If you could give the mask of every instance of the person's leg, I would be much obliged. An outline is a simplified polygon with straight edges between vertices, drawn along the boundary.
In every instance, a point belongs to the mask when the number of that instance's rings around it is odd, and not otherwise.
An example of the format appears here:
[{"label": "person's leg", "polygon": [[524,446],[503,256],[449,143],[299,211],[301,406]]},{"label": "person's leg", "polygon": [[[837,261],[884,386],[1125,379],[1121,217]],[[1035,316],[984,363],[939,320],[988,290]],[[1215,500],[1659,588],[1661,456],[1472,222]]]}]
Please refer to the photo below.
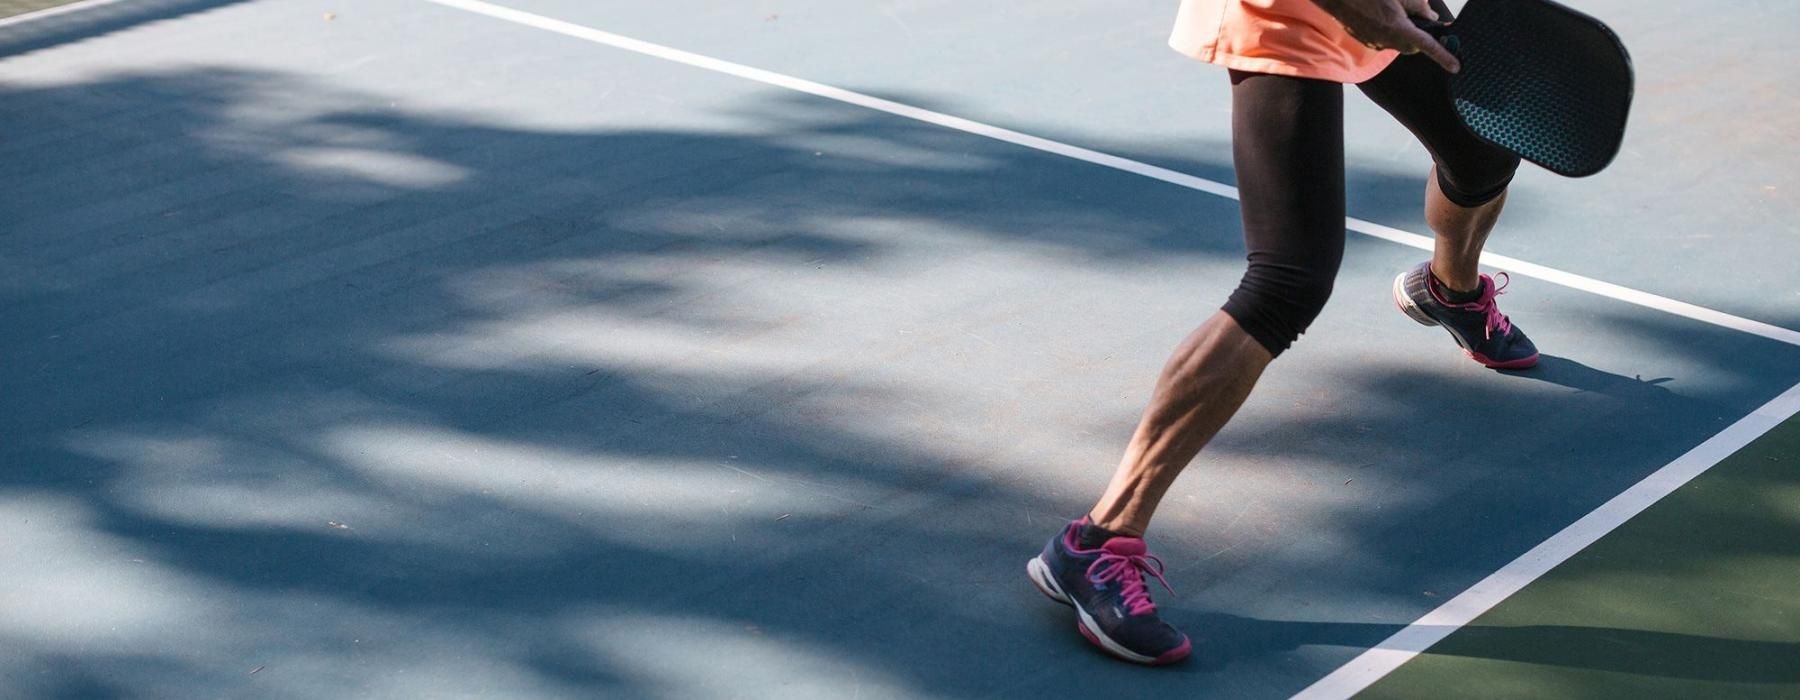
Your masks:
[{"label": "person's leg", "polygon": [[1108,489],[1090,513],[1063,528],[1026,567],[1032,583],[1054,600],[1074,607],[1081,634],[1114,656],[1146,665],[1184,659],[1193,646],[1185,635],[1159,617],[1148,593],[1147,577],[1161,579],[1161,563],[1149,554],[1141,537],[1171,483],[1236,412],[1268,364],[1307,329],[1329,298],[1345,246],[1343,176],[1343,86],[1336,83],[1234,72],[1231,76],[1231,136],[1250,267],[1224,307],[1185,339],[1168,361]]},{"label": "person's leg", "polygon": [[1480,285],[1479,260],[1489,235],[1496,224],[1506,201],[1505,190],[1486,202],[1472,206],[1459,205],[1445,194],[1437,176],[1436,166],[1427,181],[1425,211],[1427,223],[1436,236],[1430,267],[1437,280],[1459,295],[1478,293]]},{"label": "person's leg", "polygon": [[1068,524],[1027,567],[1030,578],[1048,598],[1076,607],[1078,628],[1086,638],[1119,658],[1146,664],[1170,663],[1189,655],[1190,639],[1158,617],[1148,594],[1146,576],[1161,579],[1161,563],[1149,554],[1141,537],[1169,485],[1242,404],[1266,366],[1306,329],[1327,300],[1343,252],[1342,87],[1335,83],[1233,72],[1233,141],[1250,269],[1223,308],[1183,341],[1164,368],[1148,406],[1109,487],[1089,516]]},{"label": "person's leg", "polygon": [[1103,531],[1141,537],[1157,505],[1178,474],[1238,410],[1266,366],[1304,331],[1327,301],[1343,251],[1344,222],[1342,87],[1336,83],[1233,71],[1233,152],[1250,268],[1224,308],[1191,334],[1172,355],[1106,492],[1090,512],[1091,523]]},{"label": "person's leg", "polygon": [[1220,310],[1187,337],[1175,351],[1164,368],[1147,407],[1104,494],[1090,512],[1088,521],[1104,532],[1131,537],[1142,537],[1158,504],[1179,473],[1237,411],[1274,355],[1247,333],[1230,315]]},{"label": "person's leg", "polygon": [[1531,341],[1498,310],[1495,300],[1502,287],[1479,271],[1480,254],[1504,207],[1507,189],[1520,162],[1517,156],[1481,140],[1466,129],[1453,107],[1447,74],[1429,60],[1417,55],[1401,57],[1379,75],[1358,87],[1412,132],[1428,150],[1435,162],[1424,193],[1426,220],[1436,236],[1431,260],[1397,276],[1393,291],[1396,302],[1406,314],[1424,325],[1443,326],[1473,359],[1491,368],[1528,368],[1538,361],[1538,353]]}]

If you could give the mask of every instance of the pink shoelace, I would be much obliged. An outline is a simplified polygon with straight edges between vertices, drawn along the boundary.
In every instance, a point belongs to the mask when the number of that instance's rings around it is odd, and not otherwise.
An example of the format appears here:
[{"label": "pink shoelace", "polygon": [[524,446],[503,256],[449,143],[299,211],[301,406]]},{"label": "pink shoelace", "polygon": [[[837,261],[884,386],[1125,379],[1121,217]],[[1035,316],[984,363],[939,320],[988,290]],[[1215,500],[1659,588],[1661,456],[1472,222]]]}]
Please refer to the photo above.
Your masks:
[{"label": "pink shoelace", "polygon": [[1146,580],[1141,573],[1148,573],[1159,581],[1168,591],[1174,592],[1163,576],[1163,564],[1159,558],[1149,554],[1129,555],[1103,552],[1087,571],[1089,580],[1099,586],[1114,581],[1119,583],[1128,612],[1133,615],[1147,614],[1156,610],[1155,604],[1150,599]]},{"label": "pink shoelace", "polygon": [[[1473,302],[1465,304],[1445,304],[1450,307],[1462,310],[1483,312],[1485,318],[1484,339],[1491,339],[1493,331],[1498,330],[1504,335],[1510,332],[1511,326],[1509,318],[1498,310],[1496,299],[1510,283],[1510,276],[1504,271],[1496,273],[1496,277],[1481,275],[1483,283],[1483,293],[1480,298]],[[1495,279],[1499,280],[1497,285]]]}]

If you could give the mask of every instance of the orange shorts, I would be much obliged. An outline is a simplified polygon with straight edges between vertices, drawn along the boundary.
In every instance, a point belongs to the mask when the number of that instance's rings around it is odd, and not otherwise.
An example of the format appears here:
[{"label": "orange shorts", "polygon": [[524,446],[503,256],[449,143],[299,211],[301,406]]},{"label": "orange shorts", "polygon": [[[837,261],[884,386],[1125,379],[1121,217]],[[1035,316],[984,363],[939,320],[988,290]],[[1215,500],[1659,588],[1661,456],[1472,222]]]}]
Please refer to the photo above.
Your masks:
[{"label": "orange shorts", "polygon": [[1395,59],[1397,51],[1370,49],[1349,36],[1341,24],[1309,0],[1182,0],[1169,45],[1192,58],[1243,71],[1310,78],[1345,83],[1360,83],[1376,75]]}]

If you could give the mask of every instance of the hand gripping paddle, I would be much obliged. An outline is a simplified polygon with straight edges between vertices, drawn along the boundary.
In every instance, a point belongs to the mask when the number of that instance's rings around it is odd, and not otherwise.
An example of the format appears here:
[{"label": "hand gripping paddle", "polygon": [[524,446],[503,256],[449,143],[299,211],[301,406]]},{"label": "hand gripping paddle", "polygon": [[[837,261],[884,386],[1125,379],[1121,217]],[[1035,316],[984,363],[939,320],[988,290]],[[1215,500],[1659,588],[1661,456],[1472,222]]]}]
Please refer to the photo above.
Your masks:
[{"label": "hand gripping paddle", "polygon": [[1579,178],[1599,172],[1611,162],[1620,147],[1633,94],[1633,72],[1629,55],[1617,36],[1602,22],[1549,0],[1469,0],[1452,24],[1417,23],[1442,42],[1461,62],[1461,72],[1450,76],[1453,103],[1464,124],[1477,136],[1558,174]]}]

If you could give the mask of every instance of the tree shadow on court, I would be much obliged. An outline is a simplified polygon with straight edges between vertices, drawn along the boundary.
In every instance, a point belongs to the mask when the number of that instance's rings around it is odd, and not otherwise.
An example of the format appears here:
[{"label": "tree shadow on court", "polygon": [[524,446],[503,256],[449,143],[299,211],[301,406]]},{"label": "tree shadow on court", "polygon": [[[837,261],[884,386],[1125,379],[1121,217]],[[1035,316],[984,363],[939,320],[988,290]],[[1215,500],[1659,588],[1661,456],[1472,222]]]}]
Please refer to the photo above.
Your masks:
[{"label": "tree shadow on court", "polygon": [[[682,695],[784,685],[784,669],[836,667],[872,691],[976,694],[1027,676],[1033,655],[974,661],[1012,646],[1032,623],[1001,612],[1017,600],[1015,560],[1020,538],[981,522],[1066,509],[1004,480],[1009,439],[974,442],[938,416],[969,396],[931,392],[883,374],[883,334],[944,334],[937,310],[954,293],[903,284],[978,250],[987,257],[1021,244],[1046,259],[1113,265],[1172,256],[1238,256],[1234,237],[1196,236],[1195,209],[1212,219],[1231,210],[1172,187],[1146,192],[1127,175],[1067,178],[1057,158],[824,103],[750,105],[770,131],[748,134],[634,127],[593,133],[518,130],[396,111],[281,75],[199,70],[8,91],[4,310],[5,400],[0,497],[32,526],[15,533],[18,603],[0,634],[7,684],[39,695],[122,696],[149,693]],[[283,93],[305,108],[245,118],[242,107]],[[841,343],[808,340],[839,328]],[[55,590],[86,591],[60,605]],[[902,290],[868,296],[874,282]]]},{"label": "tree shadow on court", "polygon": [[[1234,206],[1178,187],[811,98],[770,98],[742,106],[754,130],[659,128],[632,121],[590,130],[535,130],[383,107],[387,100],[271,73],[197,69],[1,91],[3,237],[0,505],[17,514],[0,608],[0,680],[34,695],[715,695],[748,692],[976,695],[1043,691],[1046,663],[1083,668],[1053,681],[1070,693],[1100,694],[1122,682],[1253,695],[1288,694],[1296,682],[1139,674],[1087,651],[1061,611],[1037,607],[1020,572],[1024,558],[1098,483],[1046,484],[1031,443],[1061,440],[1065,407],[1014,395],[1030,382],[1079,382],[1099,360],[1078,356],[1014,376],[1019,349],[1063,331],[1009,316],[1008,295],[1035,292],[1034,264],[1072,281],[1182,260],[1207,273],[1194,287],[1222,298],[1241,260]],[[1252,415],[1221,453],[1247,455],[1265,429],[1314,463],[1400,481],[1436,467],[1416,418],[1470,399],[1498,412],[1527,398],[1428,372],[1348,370],[1336,403],[1360,409],[1282,425],[1276,415]],[[1191,560],[1199,595],[1304,571],[1336,574],[1383,597],[1449,556],[1449,586],[1542,533],[1543,523],[1499,542],[1414,549],[1349,502],[1318,504],[1344,549],[1276,537],[1209,560],[1215,540],[1170,539],[1170,560]],[[1422,481],[1420,518],[1463,512],[1448,531],[1485,532],[1464,498],[1480,482]],[[1544,374],[1597,395],[1555,407],[1550,418],[1638,401],[1570,361]],[[1371,645],[1387,632],[1374,626],[1303,630]],[[1259,643],[1237,648],[1240,663],[1283,664],[1285,651]],[[1533,507],[1543,493],[1522,490],[1494,509]],[[1383,421],[1376,440],[1348,415]],[[1633,476],[1614,471],[1585,494]],[[1448,395],[1407,409],[1409,395]],[[1490,483],[1521,481],[1484,466]],[[1345,454],[1347,440],[1381,455]]]}]

